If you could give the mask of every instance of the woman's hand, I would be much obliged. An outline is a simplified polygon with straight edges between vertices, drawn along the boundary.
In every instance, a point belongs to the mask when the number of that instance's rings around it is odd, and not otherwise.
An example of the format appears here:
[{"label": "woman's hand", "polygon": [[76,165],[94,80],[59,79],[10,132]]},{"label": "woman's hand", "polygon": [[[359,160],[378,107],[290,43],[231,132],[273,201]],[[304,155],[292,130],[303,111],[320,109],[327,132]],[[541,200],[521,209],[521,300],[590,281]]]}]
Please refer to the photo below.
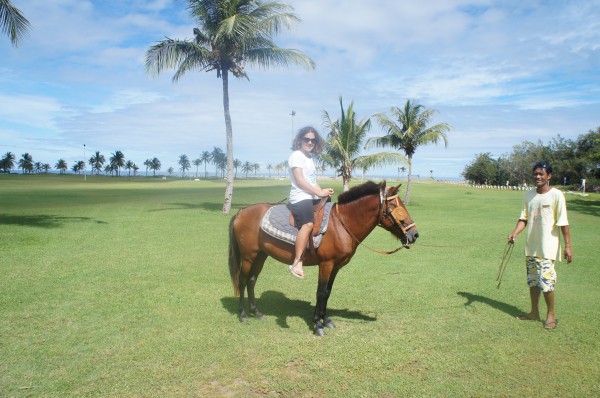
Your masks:
[{"label": "woman's hand", "polygon": [[327,197],[327,196],[331,197],[333,195],[334,191],[332,188],[327,188],[325,189],[321,189],[321,191],[319,195],[317,196],[323,197]]}]

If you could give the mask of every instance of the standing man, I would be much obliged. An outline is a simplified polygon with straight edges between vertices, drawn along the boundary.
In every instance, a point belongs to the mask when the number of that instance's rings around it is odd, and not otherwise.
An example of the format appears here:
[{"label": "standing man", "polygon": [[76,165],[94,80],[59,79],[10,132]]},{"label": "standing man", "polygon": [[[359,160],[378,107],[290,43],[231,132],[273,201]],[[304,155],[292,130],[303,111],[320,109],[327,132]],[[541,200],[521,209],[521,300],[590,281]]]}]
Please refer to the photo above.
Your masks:
[{"label": "standing man", "polygon": [[555,329],[557,325],[554,307],[554,290],[556,281],[555,260],[561,261],[560,232],[564,239],[564,257],[570,264],[573,257],[565,198],[563,193],[557,189],[551,188],[549,184],[552,174],[552,167],[546,162],[538,162],[533,167],[533,173],[536,189],[525,193],[519,220],[514,230],[507,238],[510,243],[514,242],[519,233],[527,228],[527,234],[525,250],[528,285],[530,289],[531,312],[516,316],[520,320],[540,320],[538,303],[542,291],[547,307],[547,315],[544,325],[545,329]]}]

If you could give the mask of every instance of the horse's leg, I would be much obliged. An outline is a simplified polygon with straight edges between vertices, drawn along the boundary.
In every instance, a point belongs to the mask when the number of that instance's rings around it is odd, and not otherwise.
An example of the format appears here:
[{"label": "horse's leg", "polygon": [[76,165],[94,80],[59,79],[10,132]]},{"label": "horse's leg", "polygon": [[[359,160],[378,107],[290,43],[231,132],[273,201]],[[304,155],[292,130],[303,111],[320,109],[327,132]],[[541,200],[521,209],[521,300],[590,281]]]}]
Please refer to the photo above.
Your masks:
[{"label": "horse's leg", "polygon": [[332,275],[333,264],[325,263],[321,263],[319,266],[319,278],[316,295],[316,304],[313,319],[314,324],[315,322],[314,334],[321,336],[325,335],[323,321],[326,315],[326,310],[327,300],[329,296],[329,281]]},{"label": "horse's leg", "polygon": [[335,326],[334,322],[327,316],[327,310],[328,300],[331,294],[333,285],[339,268],[337,268],[332,271],[327,286],[327,292],[324,305],[322,317],[323,321],[325,327],[333,329]]},{"label": "horse's leg", "polygon": [[263,315],[258,309],[256,305],[255,298],[255,285],[258,277],[262,269],[267,256],[264,252],[260,252],[256,257],[253,263],[250,276],[248,280],[247,286],[249,303],[249,309],[250,313],[254,315],[258,319],[263,319]]},{"label": "horse's leg", "polygon": [[245,323],[249,320],[245,310],[244,299],[246,289],[247,281],[247,276],[240,272],[239,279],[239,293],[240,291],[239,300],[239,318],[240,322]]}]

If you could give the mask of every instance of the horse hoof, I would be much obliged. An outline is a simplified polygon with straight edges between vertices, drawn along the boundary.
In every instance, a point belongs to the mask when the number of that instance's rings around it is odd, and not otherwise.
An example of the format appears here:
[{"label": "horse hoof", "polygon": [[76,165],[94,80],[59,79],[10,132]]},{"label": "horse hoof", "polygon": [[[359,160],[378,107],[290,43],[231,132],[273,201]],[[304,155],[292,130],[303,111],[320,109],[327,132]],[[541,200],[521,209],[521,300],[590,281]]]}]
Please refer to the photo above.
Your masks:
[{"label": "horse hoof", "polygon": [[314,332],[315,335],[321,337],[325,335],[325,333],[324,328],[320,327],[315,327]]},{"label": "horse hoof", "polygon": [[264,320],[265,318],[265,316],[261,313],[256,313],[255,315],[255,319],[260,320]]},{"label": "horse hoof", "polygon": [[336,327],[334,323],[331,319],[329,319],[325,321],[325,327],[332,329],[336,328]]},{"label": "horse hoof", "polygon": [[246,317],[240,317],[239,319],[240,323],[244,324],[248,323],[248,318]]}]

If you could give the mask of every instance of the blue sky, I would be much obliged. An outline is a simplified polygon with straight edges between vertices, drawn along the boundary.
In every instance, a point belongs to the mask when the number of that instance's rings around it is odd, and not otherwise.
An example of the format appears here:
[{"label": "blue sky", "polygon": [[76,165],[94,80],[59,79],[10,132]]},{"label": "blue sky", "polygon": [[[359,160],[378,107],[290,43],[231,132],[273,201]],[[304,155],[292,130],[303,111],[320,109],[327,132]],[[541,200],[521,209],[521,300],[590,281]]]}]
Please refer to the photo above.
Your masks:
[{"label": "blue sky", "polygon": [[[311,72],[298,67],[272,70],[248,69],[250,80],[230,80],[230,95],[234,134],[234,157],[259,164],[264,174],[267,166],[287,160],[293,129],[311,124],[321,131],[323,110],[333,118],[339,117],[339,95],[347,106],[353,100],[359,119],[403,105],[408,98],[438,111],[433,121],[452,124],[447,149],[441,144],[418,148],[414,158],[414,173],[422,176],[457,177],[478,153],[490,152],[494,157],[510,153],[513,146],[525,140],[547,142],[558,135],[572,139],[600,126],[600,0],[549,1],[471,0],[374,1],[352,0],[288,0],[302,21],[294,30],[275,38],[280,47],[297,48],[314,59],[318,68]],[[178,169],[177,160],[182,153],[193,159],[216,146],[225,149],[221,83],[214,72],[189,73],[176,83],[171,83],[172,71],[151,78],[144,69],[145,52],[152,44],[165,38],[192,38],[193,21],[186,14],[184,1],[162,0],[12,0],[34,27],[18,48],[12,47],[7,37],[0,36],[0,152],[30,153],[34,160],[54,165],[60,157],[71,165],[82,158],[85,143],[87,159],[94,150],[107,156],[119,149],[143,171],[144,159],[158,157],[164,168]],[[367,175],[395,175],[398,165],[369,171]],[[375,123],[370,136],[383,135]]]}]

